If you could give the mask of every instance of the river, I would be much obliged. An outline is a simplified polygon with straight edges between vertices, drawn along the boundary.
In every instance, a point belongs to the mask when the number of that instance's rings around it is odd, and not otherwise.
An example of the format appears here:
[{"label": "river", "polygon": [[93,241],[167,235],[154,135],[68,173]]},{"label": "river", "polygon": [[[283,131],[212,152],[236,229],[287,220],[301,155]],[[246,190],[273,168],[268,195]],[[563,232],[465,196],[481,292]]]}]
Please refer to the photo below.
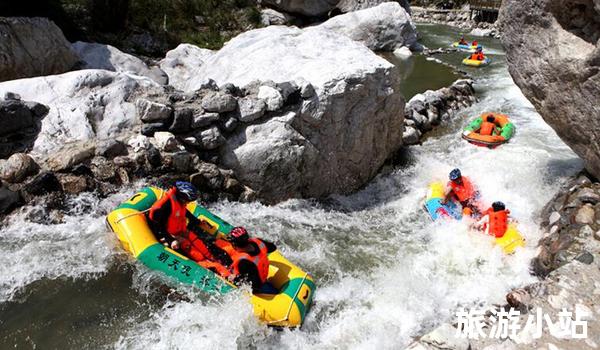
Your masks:
[{"label": "river", "polygon": [[[536,221],[541,209],[567,178],[582,169],[582,162],[548,127],[510,79],[500,42],[488,38],[480,40],[494,62],[486,69],[464,69],[476,80],[478,102],[444,123],[419,145],[405,149],[399,158],[359,192],[348,196],[332,196],[325,201],[291,200],[274,206],[221,202],[211,206],[211,210],[234,224],[243,224],[258,235],[277,243],[283,254],[314,276],[317,287],[313,306],[301,330],[274,330],[258,323],[242,291],[211,299],[181,285],[177,289],[192,296],[190,302],[170,301],[156,287],[168,280],[128,258],[104,224],[105,215],[136,189],[130,188],[103,200],[89,193],[71,199],[62,223],[54,224],[41,221],[38,208],[24,208],[0,229],[3,263],[0,269],[0,348],[206,349],[253,348],[274,349],[399,349],[444,321],[452,321],[457,306],[476,307],[502,302],[508,289],[535,281],[527,269],[541,234]],[[504,200],[527,240],[527,247],[508,257],[491,245],[491,239],[469,230],[466,222],[432,223],[421,207],[428,182],[447,178],[448,171],[457,166],[480,186],[484,201]],[[472,116],[491,110],[511,115],[518,131],[512,141],[494,150],[475,147],[461,140],[459,135]],[[424,89],[441,87],[456,78],[445,68],[433,76],[425,57],[413,57],[414,62],[400,64],[406,84],[415,84],[403,91],[410,96]],[[460,35],[452,28],[439,25],[421,25],[422,43],[429,48],[445,47]],[[446,63],[458,66],[465,53],[435,56]]]}]

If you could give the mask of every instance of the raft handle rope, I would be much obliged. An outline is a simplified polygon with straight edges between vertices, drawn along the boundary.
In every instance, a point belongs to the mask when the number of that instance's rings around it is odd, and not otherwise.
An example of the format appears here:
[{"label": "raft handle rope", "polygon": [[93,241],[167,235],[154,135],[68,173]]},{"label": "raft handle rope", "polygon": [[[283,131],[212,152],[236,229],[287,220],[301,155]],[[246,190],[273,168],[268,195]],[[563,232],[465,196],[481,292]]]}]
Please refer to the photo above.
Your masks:
[{"label": "raft handle rope", "polygon": [[[118,219],[115,223],[117,224],[126,219],[140,214],[145,214],[145,213],[150,211],[151,209],[151,207],[147,209],[142,211],[137,211],[135,212]],[[165,191],[162,191],[160,196],[156,201],[160,200],[165,195]]]},{"label": "raft handle rope", "polygon": [[305,273],[305,274],[298,288],[294,294],[289,305],[286,315],[283,319],[271,321],[268,322],[269,325],[272,324],[281,322],[286,321],[289,319],[289,315],[291,311],[295,299],[296,299],[298,294],[303,286],[306,279],[308,277],[308,273]]}]

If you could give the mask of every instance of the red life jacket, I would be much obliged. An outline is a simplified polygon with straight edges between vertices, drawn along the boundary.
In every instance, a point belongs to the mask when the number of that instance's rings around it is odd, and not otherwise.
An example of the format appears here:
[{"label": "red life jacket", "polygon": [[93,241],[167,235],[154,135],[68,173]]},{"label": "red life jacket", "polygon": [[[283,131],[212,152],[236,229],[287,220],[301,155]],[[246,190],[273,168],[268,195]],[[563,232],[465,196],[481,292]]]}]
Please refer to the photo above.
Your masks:
[{"label": "red life jacket", "polygon": [[492,135],[495,127],[495,124],[487,121],[484,121],[481,125],[480,132],[479,130],[480,135]]},{"label": "red life jacket", "polygon": [[470,57],[471,60],[475,60],[482,61],[485,59],[485,55],[484,57],[483,53],[473,53]]},{"label": "red life jacket", "polygon": [[181,235],[186,232],[187,228],[186,211],[187,211],[186,207],[175,198],[176,188],[172,188],[166,192],[164,196],[154,203],[149,212],[149,218],[153,221],[155,212],[159,209],[169,200],[171,204],[171,211],[166,225],[166,229],[169,234],[173,236]]},{"label": "red life jacket", "polygon": [[462,184],[457,184],[453,181],[449,181],[449,185],[456,196],[461,203],[473,197],[474,193],[474,189],[473,186],[468,178],[462,175]]},{"label": "red life jacket", "polygon": [[215,244],[229,255],[232,260],[231,269],[235,275],[240,275],[239,266],[242,261],[249,261],[257,267],[259,277],[262,283],[266,282],[268,275],[269,269],[268,250],[264,242],[257,238],[251,238],[247,241],[252,242],[258,246],[259,252],[257,255],[253,256],[243,251],[237,249],[229,242],[225,240],[219,239],[215,241]]},{"label": "red life jacket", "polygon": [[511,213],[507,210],[503,210],[495,212],[491,209],[489,209],[487,214],[489,215],[489,234],[499,238],[504,235],[508,227],[508,214]]},{"label": "red life jacket", "polygon": [[471,45],[472,46],[473,46],[477,47],[478,45],[478,41],[473,41]]}]

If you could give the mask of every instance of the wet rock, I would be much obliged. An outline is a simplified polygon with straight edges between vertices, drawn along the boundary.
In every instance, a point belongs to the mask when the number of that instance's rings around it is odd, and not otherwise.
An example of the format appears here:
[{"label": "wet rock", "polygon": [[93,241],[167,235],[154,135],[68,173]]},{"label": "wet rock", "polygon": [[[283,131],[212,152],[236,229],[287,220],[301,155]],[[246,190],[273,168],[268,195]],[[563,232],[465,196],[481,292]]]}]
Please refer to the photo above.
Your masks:
[{"label": "wet rock", "polygon": [[436,348],[442,349],[446,349],[467,350],[469,347],[469,342],[467,338],[463,338],[457,337],[457,329],[449,324],[443,324],[431,332],[421,337],[420,342],[426,344],[430,345]]},{"label": "wet rock", "polygon": [[253,121],[262,117],[267,109],[267,105],[264,100],[250,96],[239,99],[238,101],[239,109],[239,119],[243,122],[249,122]]},{"label": "wet rock", "polygon": [[599,203],[600,201],[600,195],[596,192],[590,188],[586,187],[583,188],[577,192],[577,198],[583,203],[589,203],[593,205]]},{"label": "wet rock", "polygon": [[198,172],[194,174],[190,177],[190,181],[197,187],[202,190],[203,189],[209,189],[213,191],[217,191],[220,190],[223,184],[224,178],[216,165],[209,163],[202,162],[198,168]]},{"label": "wet rock", "polygon": [[237,127],[239,123],[237,118],[231,117],[227,119],[223,125],[223,129],[227,132],[233,132]]},{"label": "wet rock", "polygon": [[179,150],[177,140],[173,134],[169,132],[154,132],[154,138],[157,146],[160,151],[170,152]]},{"label": "wet rock", "polygon": [[420,138],[421,134],[416,128],[412,127],[406,127],[402,137],[403,137],[403,143],[406,145],[413,145],[419,143]]},{"label": "wet rock", "polygon": [[11,92],[6,92],[4,95],[4,99],[7,100],[13,100],[17,101],[21,100],[21,96],[19,94]]},{"label": "wet rock", "polygon": [[194,116],[193,119],[191,127],[194,129],[202,128],[210,125],[213,123],[217,122],[220,118],[218,113],[205,113]]},{"label": "wet rock", "polygon": [[561,215],[557,212],[555,211],[550,214],[549,221],[548,225],[550,226],[555,224],[556,223],[560,221]]},{"label": "wet rock", "polygon": [[588,265],[593,263],[594,259],[594,257],[591,253],[586,251],[587,252],[584,252],[575,258],[575,260]]},{"label": "wet rock", "polygon": [[128,144],[133,150],[136,153],[146,150],[150,145],[150,143],[149,138],[143,135],[138,135],[128,140]]},{"label": "wet rock", "polygon": [[112,162],[103,157],[99,156],[92,159],[90,163],[90,169],[95,179],[102,181],[110,181],[115,178],[117,170],[117,166]]},{"label": "wet rock", "polygon": [[257,97],[263,100],[266,105],[267,111],[275,111],[279,109],[283,106],[283,101],[284,103],[283,97],[280,92],[276,89],[272,87],[268,86],[260,86]]},{"label": "wet rock", "polygon": [[174,170],[180,173],[189,173],[192,169],[192,157],[190,153],[183,151],[173,153],[172,158],[172,166]]},{"label": "wet rock", "polygon": [[123,168],[132,168],[135,166],[135,162],[131,157],[127,156],[118,156],[113,159],[113,163],[118,167]]},{"label": "wet rock", "polygon": [[0,100],[0,158],[5,158],[16,152],[24,152],[31,149],[41,129],[41,120],[45,117],[49,110],[46,106],[33,102],[24,102],[19,99],[9,99],[7,100]]},{"label": "wet rock", "polygon": [[228,193],[234,194],[239,196],[244,190],[244,186],[236,179],[230,176],[226,176],[226,177],[223,184],[223,190]]},{"label": "wet rock", "polygon": [[309,99],[314,96],[316,92],[315,91],[314,87],[311,83],[304,81],[303,81],[300,88],[301,97],[304,99]]},{"label": "wet rock", "polygon": [[575,222],[581,224],[590,224],[594,223],[595,212],[593,208],[590,204],[586,204],[578,210],[576,215],[575,218]]},{"label": "wet rock", "polygon": [[411,57],[412,56],[412,52],[411,51],[408,47],[404,46],[398,48],[393,51],[393,55],[401,59],[407,59]]},{"label": "wet rock", "polygon": [[151,123],[143,124],[141,127],[140,133],[144,136],[151,137],[153,137],[156,132],[164,131],[168,129],[167,128],[164,123],[160,122],[158,123]]},{"label": "wet rock", "polygon": [[225,139],[217,127],[212,127],[212,128],[202,131],[196,135],[201,148],[205,150],[210,150],[215,149],[219,147],[225,143]]},{"label": "wet rock", "polygon": [[51,21],[46,18],[36,17],[32,18],[16,17],[2,17],[0,21],[0,51],[3,57],[0,67],[0,81],[4,81],[35,76],[43,76],[63,73],[73,68],[79,59],[60,29]]},{"label": "wet rock", "polygon": [[0,183],[0,214],[6,214],[10,212],[17,207],[21,205],[23,201],[20,194],[17,192],[12,191],[5,186]]},{"label": "wet rock", "polygon": [[527,311],[532,299],[531,296],[527,290],[521,288],[513,290],[506,295],[506,299],[509,305],[514,308],[521,312],[525,312]]},{"label": "wet rock", "polygon": [[[148,163],[149,164],[154,168],[158,168],[163,165],[162,164],[162,159],[160,151],[155,147],[149,147],[149,148],[146,152],[146,159]],[[180,166],[184,167],[186,166],[182,164],[178,164],[178,166]]]},{"label": "wet rock", "polygon": [[252,189],[246,186],[244,186],[244,190],[243,191],[240,195],[238,199],[238,201],[246,203],[252,202],[257,200],[258,194]]},{"label": "wet rock", "polygon": [[171,107],[164,104],[152,101],[146,99],[140,98],[135,102],[136,111],[142,121],[147,123],[156,122],[163,122],[171,118],[173,111]]},{"label": "wet rock", "polygon": [[121,141],[114,139],[106,139],[98,141],[96,148],[96,155],[102,156],[106,158],[111,159],[118,156],[127,154],[127,148],[125,144]]},{"label": "wet rock", "polygon": [[232,96],[223,92],[216,91],[211,91],[203,97],[201,104],[203,109],[209,112],[215,112],[219,113],[228,112],[235,110],[237,106],[237,100]]},{"label": "wet rock", "polygon": [[54,173],[50,172],[45,172],[40,174],[35,177],[29,182],[24,186],[24,191],[31,195],[42,195],[53,192],[62,190],[61,185]]},{"label": "wet rock", "polygon": [[22,181],[30,175],[35,175],[39,169],[39,167],[35,161],[29,155],[22,153],[15,153],[6,160],[0,160],[0,179],[12,183],[17,183]]},{"label": "wet rock", "polygon": [[85,176],[80,176],[68,174],[62,174],[57,178],[61,184],[63,191],[70,194],[78,194],[86,191],[89,189],[88,182]]},{"label": "wet rock", "polygon": [[263,26],[276,25],[284,25],[288,24],[293,20],[292,16],[268,8],[261,10],[260,16],[261,14],[261,23]]},{"label": "wet rock", "polygon": [[184,133],[190,131],[192,122],[193,114],[193,110],[188,108],[183,108],[175,110],[174,115],[174,119],[172,124],[169,128],[169,131],[173,133]]},{"label": "wet rock", "polygon": [[93,157],[95,153],[95,144],[92,142],[78,142],[64,145],[60,150],[49,157],[46,163],[48,169],[54,172],[59,172],[67,170]]}]

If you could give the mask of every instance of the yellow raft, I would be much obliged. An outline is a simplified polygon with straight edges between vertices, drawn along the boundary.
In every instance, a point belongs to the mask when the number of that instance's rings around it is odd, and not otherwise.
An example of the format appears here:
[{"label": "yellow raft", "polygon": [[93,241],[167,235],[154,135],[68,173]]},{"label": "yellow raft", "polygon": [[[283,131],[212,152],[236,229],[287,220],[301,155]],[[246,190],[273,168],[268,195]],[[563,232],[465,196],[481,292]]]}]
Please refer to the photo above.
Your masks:
[{"label": "yellow raft", "polygon": [[517,228],[517,224],[513,222],[509,224],[507,230],[503,236],[495,239],[495,244],[501,247],[505,254],[511,254],[519,247],[525,247],[525,241],[520,233]]},{"label": "yellow raft", "polygon": [[[164,195],[163,190],[148,186],[120,205],[107,216],[107,224],[116,234],[125,250],[151,269],[160,271],[183,283],[191,284],[209,293],[223,294],[238,288],[213,272],[202,267],[193,261],[177,252],[159,243],[147,224],[144,213],[160,198]],[[271,326],[286,327],[300,327],[310,307],[315,289],[315,285],[311,276],[289,261],[276,250],[268,255],[270,262],[267,283],[275,290],[253,293],[250,300],[253,306],[254,314],[262,321]],[[194,202],[187,206],[188,210],[207,224],[203,224],[203,230],[221,239],[234,227]]]},{"label": "yellow raft", "polygon": [[491,59],[487,57],[486,56],[484,60],[473,60],[467,57],[462,62],[463,65],[474,67],[481,67],[486,66],[491,63]]}]

